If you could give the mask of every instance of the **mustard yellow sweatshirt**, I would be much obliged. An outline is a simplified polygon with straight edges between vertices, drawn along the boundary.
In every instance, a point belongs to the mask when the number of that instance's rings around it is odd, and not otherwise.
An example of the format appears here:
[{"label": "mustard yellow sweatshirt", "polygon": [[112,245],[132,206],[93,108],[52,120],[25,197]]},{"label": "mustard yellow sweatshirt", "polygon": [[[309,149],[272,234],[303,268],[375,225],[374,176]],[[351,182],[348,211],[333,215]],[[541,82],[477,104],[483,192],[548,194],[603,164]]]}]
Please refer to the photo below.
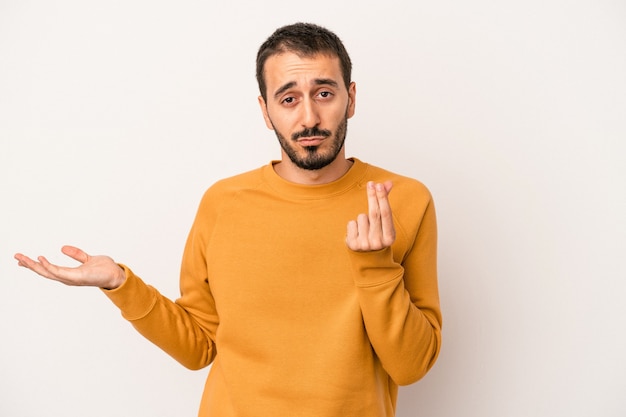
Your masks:
[{"label": "mustard yellow sweatshirt", "polygon": [[[434,207],[429,191],[419,182],[355,160],[351,170],[340,179],[326,185],[309,186],[290,183],[277,176],[271,165],[215,183],[204,195],[187,241],[182,262],[180,282],[181,296],[173,303],[126,268],[127,280],[120,288],[105,292],[139,332],[188,368],[199,369],[212,363],[200,406],[199,417],[261,416],[344,417],[390,417],[394,415],[398,386],[418,381],[433,366],[441,345],[441,322],[436,273],[436,224]],[[353,252],[345,246],[346,224],[360,213],[367,213],[366,182],[394,181],[390,197],[397,237],[392,248],[374,252]]]}]

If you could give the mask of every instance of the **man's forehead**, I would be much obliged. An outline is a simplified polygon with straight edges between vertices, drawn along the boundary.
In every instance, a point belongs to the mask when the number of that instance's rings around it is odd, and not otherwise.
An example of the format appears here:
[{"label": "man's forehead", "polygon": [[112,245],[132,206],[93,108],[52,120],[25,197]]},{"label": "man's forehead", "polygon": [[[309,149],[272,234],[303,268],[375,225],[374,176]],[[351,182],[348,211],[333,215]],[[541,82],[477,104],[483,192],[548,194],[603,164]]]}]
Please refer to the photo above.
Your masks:
[{"label": "man's forehead", "polygon": [[287,83],[295,83],[293,87],[303,82],[303,78],[308,79],[307,84],[334,83],[338,84],[342,77],[340,63],[337,57],[325,54],[319,54],[308,56],[301,56],[292,52],[285,52],[283,53],[274,55],[267,60],[265,64],[265,77],[268,84],[277,84],[282,86]]}]

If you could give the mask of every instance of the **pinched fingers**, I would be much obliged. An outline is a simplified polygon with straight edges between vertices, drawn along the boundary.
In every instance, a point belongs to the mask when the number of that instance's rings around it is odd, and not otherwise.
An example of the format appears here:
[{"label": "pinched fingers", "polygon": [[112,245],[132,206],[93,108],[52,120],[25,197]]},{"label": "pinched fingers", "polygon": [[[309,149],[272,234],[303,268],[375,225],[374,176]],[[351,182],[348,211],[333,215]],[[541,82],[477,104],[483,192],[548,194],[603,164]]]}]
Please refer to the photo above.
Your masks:
[{"label": "pinched fingers", "polygon": [[378,184],[371,182],[367,183],[368,214],[360,214],[355,221],[353,220],[348,223],[346,242],[349,248],[356,251],[373,251],[383,249],[392,245],[395,240],[395,231],[391,209],[388,199],[388,195],[392,188],[392,184],[390,181]]}]

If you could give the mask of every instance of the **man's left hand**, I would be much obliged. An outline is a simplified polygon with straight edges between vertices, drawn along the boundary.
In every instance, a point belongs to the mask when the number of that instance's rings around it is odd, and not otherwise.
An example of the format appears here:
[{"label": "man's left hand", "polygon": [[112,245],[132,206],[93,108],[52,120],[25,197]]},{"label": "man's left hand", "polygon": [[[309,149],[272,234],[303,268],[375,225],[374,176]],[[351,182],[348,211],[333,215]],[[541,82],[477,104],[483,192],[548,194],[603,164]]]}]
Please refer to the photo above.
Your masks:
[{"label": "man's left hand", "polygon": [[369,181],[367,185],[368,209],[368,214],[363,213],[358,215],[356,220],[348,221],[346,243],[351,250],[364,252],[367,251],[377,251],[391,246],[395,240],[395,231],[391,209],[388,198],[389,193],[392,187],[392,182],[388,181],[384,183],[376,183]]}]

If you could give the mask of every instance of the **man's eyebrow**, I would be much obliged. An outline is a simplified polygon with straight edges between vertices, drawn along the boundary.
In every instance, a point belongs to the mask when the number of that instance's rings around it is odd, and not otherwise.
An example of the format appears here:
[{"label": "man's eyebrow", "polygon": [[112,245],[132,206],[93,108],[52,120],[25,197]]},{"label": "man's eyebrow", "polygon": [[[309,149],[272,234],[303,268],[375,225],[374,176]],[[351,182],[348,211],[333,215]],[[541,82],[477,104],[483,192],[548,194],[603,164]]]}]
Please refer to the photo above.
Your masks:
[{"label": "man's eyebrow", "polygon": [[[315,85],[327,85],[336,88],[340,86],[335,80],[328,78],[320,78],[312,80]],[[298,84],[294,80],[285,84],[278,89],[274,94],[274,98],[277,98],[286,91]]]},{"label": "man's eyebrow", "polygon": [[316,85],[328,85],[337,88],[339,87],[339,85],[335,80],[327,78],[322,78],[324,79],[315,79],[314,81]]},{"label": "man's eyebrow", "polygon": [[274,94],[274,98],[278,98],[278,96],[279,96],[289,89],[293,87],[297,84],[295,81],[290,81],[292,82],[289,82],[280,87]]}]

